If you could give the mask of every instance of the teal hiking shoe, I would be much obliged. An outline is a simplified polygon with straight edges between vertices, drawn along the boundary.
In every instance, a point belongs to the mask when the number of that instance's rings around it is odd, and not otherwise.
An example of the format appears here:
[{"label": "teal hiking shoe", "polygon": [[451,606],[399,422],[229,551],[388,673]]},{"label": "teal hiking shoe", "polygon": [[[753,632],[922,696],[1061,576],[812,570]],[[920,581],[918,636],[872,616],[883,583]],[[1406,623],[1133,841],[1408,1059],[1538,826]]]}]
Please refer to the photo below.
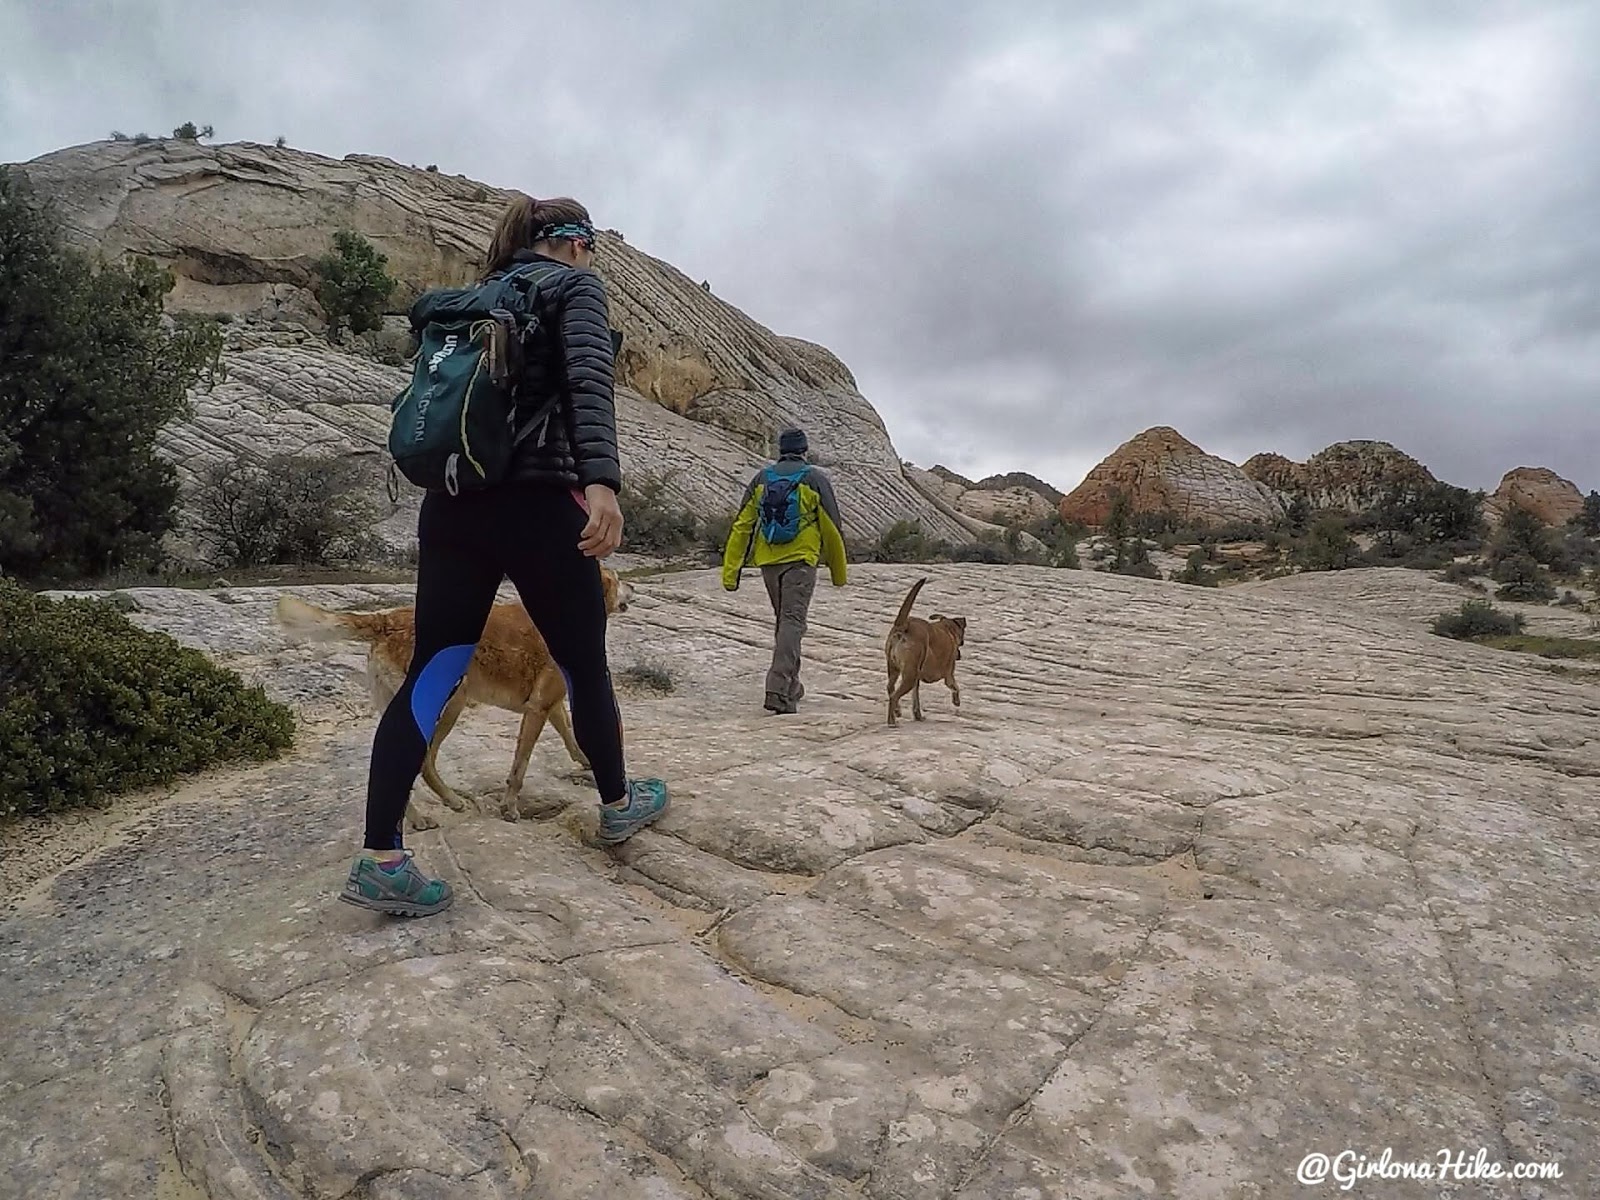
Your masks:
[{"label": "teal hiking shoe", "polygon": [[426,876],[415,863],[410,851],[406,851],[404,859],[393,871],[384,869],[370,853],[364,853],[355,860],[339,897],[344,902],[363,908],[392,915],[418,917],[434,915],[449,907],[453,900],[453,890],[446,882]]},{"label": "teal hiking shoe", "polygon": [[658,779],[630,780],[624,803],[618,805],[604,804],[600,805],[600,827],[596,839],[603,845],[617,845],[664,814],[670,805],[666,784]]}]

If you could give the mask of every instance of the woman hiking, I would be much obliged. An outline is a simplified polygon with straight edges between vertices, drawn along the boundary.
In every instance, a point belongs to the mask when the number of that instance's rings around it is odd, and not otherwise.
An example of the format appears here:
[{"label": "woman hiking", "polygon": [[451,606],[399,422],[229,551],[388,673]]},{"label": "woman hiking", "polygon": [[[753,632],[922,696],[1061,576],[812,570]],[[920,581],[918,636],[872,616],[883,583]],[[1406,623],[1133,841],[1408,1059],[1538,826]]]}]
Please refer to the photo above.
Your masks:
[{"label": "woman hiking", "polygon": [[606,615],[599,562],[619,546],[624,522],[616,497],[621,484],[613,395],[615,347],[602,280],[591,268],[597,238],[587,210],[570,197],[539,201],[519,195],[500,217],[489,245],[485,281],[525,264],[538,264],[531,296],[539,327],[533,344],[524,349],[517,403],[519,413],[532,413],[555,402],[540,435],[517,442],[504,482],[475,490],[428,490],[419,515],[414,653],[404,683],[385,710],[374,738],[367,794],[364,848],[352,866],[340,899],[364,908],[411,917],[438,914],[454,899],[449,883],[426,876],[402,842],[402,821],[425,751],[444,706],[464,676],[503,578],[509,578],[566,680],[575,739],[592,765],[600,802],[600,842],[615,845],[660,816],[669,803],[661,780],[629,780],[625,770],[621,728],[606,657]]}]

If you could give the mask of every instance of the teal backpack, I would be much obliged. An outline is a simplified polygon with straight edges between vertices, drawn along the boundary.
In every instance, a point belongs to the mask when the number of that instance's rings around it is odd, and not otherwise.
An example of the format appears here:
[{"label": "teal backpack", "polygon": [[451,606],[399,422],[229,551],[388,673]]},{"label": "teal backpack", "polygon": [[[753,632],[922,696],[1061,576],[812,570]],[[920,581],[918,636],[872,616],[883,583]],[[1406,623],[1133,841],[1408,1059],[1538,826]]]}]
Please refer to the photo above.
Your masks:
[{"label": "teal backpack", "polygon": [[498,278],[470,287],[433,289],[420,296],[410,310],[410,323],[419,343],[410,384],[394,399],[387,447],[400,473],[418,487],[454,494],[495,485],[506,477],[515,448],[552,416],[560,400],[552,400],[518,424],[516,385],[521,376],[524,353],[539,325],[532,297],[539,278],[559,268],[542,262],[521,265]]},{"label": "teal backpack", "polygon": [[799,486],[809,471],[808,465],[793,473],[779,471],[775,464],[764,468],[762,475],[762,496],[758,510],[758,521],[761,535],[771,546],[791,542],[799,535],[802,519],[800,504]]}]

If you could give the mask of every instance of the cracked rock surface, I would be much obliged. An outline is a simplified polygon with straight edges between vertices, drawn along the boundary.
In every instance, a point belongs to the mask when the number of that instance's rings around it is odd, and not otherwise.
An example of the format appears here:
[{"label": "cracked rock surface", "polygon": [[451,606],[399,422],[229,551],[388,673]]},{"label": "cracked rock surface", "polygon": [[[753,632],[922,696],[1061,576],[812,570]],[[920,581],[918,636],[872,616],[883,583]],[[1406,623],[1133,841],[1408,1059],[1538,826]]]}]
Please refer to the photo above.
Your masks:
[{"label": "cracked rock surface", "polygon": [[[526,789],[552,817],[513,824],[468,814],[408,839],[424,864],[457,885],[456,906],[425,922],[390,921],[334,902],[358,834],[373,717],[363,709],[360,648],[285,646],[268,619],[276,590],[132,591],[137,620],[209,650],[301,711],[301,744],[281,763],[197,779],[121,826],[113,842],[25,895],[0,922],[0,1197],[429,1198],[1262,1198],[1338,1193],[1296,1184],[1295,1167],[1311,1151],[1432,1160],[1445,1147],[1503,1162],[1559,1162],[1558,1182],[1362,1183],[1353,1195],[1592,1198],[1600,1187],[1600,883],[1600,682],[1531,659],[1432,637],[1407,590],[1437,586],[1413,572],[1364,572],[1222,591],[1076,572],[974,566],[934,568],[918,610],[968,616],[960,712],[930,684],[927,723],[884,724],[881,638],[916,569],[866,566],[813,606],[802,714],[770,718],[759,709],[771,620],[759,587],[724,594],[708,572],[648,577],[611,629],[613,669],[647,658],[676,673],[672,696],[622,695],[631,768],[670,779],[675,807],[660,824],[611,853],[588,844],[594,801],[551,736],[537,746]],[[473,709],[441,752],[441,774],[468,793],[493,795],[509,766],[516,718]],[[347,605],[404,602],[403,587],[296,588],[313,600]]]}]

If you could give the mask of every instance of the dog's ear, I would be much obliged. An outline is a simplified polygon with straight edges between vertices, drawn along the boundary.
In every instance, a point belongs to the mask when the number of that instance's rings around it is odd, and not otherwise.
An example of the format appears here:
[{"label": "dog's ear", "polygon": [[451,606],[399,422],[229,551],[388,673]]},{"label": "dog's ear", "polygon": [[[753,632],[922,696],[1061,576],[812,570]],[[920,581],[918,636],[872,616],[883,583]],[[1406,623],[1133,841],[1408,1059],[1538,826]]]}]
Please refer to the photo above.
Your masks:
[{"label": "dog's ear", "polygon": [[952,619],[960,628],[965,633],[967,626],[967,621],[965,617],[957,617]]}]

